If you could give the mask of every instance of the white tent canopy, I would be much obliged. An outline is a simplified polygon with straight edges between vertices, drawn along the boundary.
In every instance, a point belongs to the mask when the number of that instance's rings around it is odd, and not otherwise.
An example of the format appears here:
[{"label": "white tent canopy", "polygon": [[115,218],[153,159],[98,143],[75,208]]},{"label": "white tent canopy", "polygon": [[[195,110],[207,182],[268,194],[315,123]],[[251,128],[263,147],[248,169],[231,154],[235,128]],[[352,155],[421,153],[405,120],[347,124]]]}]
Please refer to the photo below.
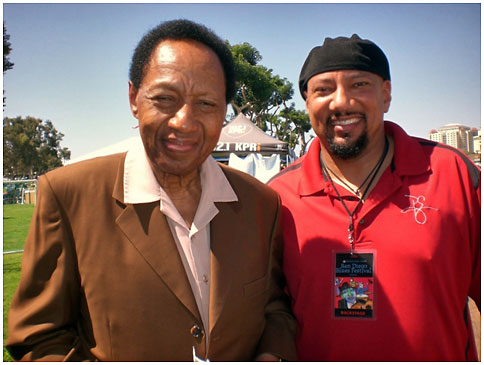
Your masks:
[{"label": "white tent canopy", "polygon": [[105,156],[118,153],[126,152],[132,146],[138,143],[141,143],[141,139],[139,135],[132,137],[102,148],[81,156],[71,160],[66,161],[64,165],[67,165],[85,160],[91,159],[97,157]]},{"label": "white tent canopy", "polygon": [[212,154],[215,157],[229,156],[231,152],[243,156],[253,153],[259,153],[263,155],[273,155],[271,154],[287,155],[289,151],[287,142],[281,141],[267,134],[249,120],[241,113],[229,123],[222,128],[221,134],[218,142]]}]

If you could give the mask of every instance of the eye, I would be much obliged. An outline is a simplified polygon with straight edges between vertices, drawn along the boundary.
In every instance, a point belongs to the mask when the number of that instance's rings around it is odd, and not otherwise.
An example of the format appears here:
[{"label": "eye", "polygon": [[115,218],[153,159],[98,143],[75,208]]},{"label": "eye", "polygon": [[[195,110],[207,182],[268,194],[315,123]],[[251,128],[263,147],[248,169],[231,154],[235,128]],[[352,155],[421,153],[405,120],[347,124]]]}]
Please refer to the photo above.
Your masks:
[{"label": "eye", "polygon": [[174,95],[166,94],[156,94],[149,98],[150,100],[156,108],[160,109],[166,112],[168,112],[174,108],[175,108],[178,102],[178,98]]},{"label": "eye", "polygon": [[175,98],[171,96],[167,95],[158,95],[152,98],[152,99],[156,101],[164,103],[173,102],[175,101]]},{"label": "eye", "polygon": [[332,93],[333,91],[333,89],[331,87],[327,86],[317,86],[311,91],[314,93],[318,95],[328,95]]},{"label": "eye", "polygon": [[207,110],[215,109],[217,107],[217,103],[211,100],[205,99],[200,99],[198,102],[198,106],[199,104],[200,108]]},{"label": "eye", "polygon": [[369,85],[369,82],[365,81],[359,81],[354,83],[354,87],[359,88]]}]

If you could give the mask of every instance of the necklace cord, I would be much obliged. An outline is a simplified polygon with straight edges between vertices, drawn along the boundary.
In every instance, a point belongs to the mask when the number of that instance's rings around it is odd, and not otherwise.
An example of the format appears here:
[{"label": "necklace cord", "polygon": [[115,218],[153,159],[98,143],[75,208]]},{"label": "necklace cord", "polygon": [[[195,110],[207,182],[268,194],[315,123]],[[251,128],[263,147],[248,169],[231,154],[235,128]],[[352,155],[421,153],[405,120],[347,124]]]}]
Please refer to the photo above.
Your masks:
[{"label": "necklace cord", "polygon": [[[351,213],[349,210],[336,187],[328,171],[329,168],[324,164],[322,157],[320,158],[323,171],[328,178],[333,188],[337,195],[338,199],[342,204],[344,208],[349,216],[348,239],[351,249],[351,254],[353,254],[354,239],[353,235],[354,231],[353,218],[354,214],[362,203],[364,198],[368,192],[378,173],[385,159],[389,149],[389,144],[387,136],[385,134],[385,145],[384,150],[380,159],[367,177],[364,182],[368,181],[369,176],[372,176],[369,183],[364,192],[353,211]],[[335,175],[338,179],[337,175]]]},{"label": "necklace cord", "polygon": [[360,194],[361,190],[366,183],[373,174],[378,167],[380,163],[381,160],[379,160],[372,169],[360,185],[360,186],[355,189],[357,190],[355,190],[347,183],[341,178],[331,169],[330,170],[329,166],[325,166],[326,169],[339,181],[351,191],[356,195]]}]

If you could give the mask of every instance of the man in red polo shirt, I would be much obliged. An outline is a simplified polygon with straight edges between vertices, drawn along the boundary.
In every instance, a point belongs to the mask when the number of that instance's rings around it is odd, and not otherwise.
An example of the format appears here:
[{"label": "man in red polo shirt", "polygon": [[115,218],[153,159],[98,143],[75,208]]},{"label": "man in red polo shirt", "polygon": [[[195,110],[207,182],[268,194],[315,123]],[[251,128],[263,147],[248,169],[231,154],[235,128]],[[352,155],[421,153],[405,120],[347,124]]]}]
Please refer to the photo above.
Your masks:
[{"label": "man in red polo shirt", "polygon": [[284,268],[287,279],[287,289],[293,300],[293,309],[298,321],[297,349],[300,360],[325,361],[452,361],[477,360],[467,308],[468,296],[472,297],[480,309],[480,171],[465,155],[449,146],[409,136],[397,124],[382,120],[392,101],[389,64],[383,51],[372,42],[354,35],[350,37],[327,38],[322,45],[311,51],[301,71],[299,85],[316,137],[307,153],[268,184],[280,193],[283,208]]}]

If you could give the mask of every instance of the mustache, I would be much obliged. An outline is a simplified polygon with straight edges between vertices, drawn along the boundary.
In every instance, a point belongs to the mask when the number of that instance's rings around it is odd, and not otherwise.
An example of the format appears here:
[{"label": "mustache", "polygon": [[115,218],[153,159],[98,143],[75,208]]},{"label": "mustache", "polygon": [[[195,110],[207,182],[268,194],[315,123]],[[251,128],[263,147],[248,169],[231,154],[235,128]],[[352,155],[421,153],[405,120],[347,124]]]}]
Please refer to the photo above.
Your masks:
[{"label": "mustache", "polygon": [[331,113],[328,115],[328,119],[337,119],[342,117],[355,116],[365,117],[365,114],[361,112],[357,111],[348,111],[344,112],[337,112]]}]

